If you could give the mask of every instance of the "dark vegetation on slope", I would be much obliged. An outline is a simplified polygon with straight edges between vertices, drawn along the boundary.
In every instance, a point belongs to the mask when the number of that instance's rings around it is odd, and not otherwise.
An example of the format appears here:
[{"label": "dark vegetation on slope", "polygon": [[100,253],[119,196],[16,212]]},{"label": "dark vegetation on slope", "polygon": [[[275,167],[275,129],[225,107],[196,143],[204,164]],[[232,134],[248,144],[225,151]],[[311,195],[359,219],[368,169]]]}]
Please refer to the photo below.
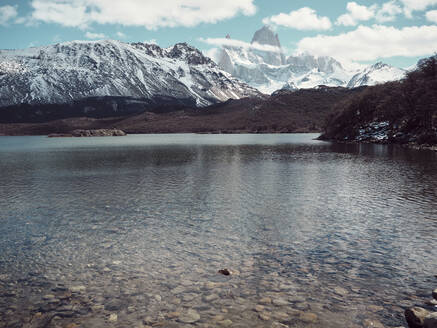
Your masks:
[{"label": "dark vegetation on slope", "polygon": [[0,134],[9,135],[64,133],[77,129],[91,129],[114,128],[121,129],[128,133],[233,133],[320,132],[325,121],[331,111],[333,105],[351,94],[359,93],[363,88],[350,90],[345,88],[320,87],[316,89],[305,89],[297,91],[279,91],[270,96],[259,98],[248,98],[237,100],[231,100],[204,108],[196,108],[191,105],[177,104],[164,106],[140,107],[134,108],[135,112],[131,113],[119,104],[115,113],[109,97],[98,104],[105,115],[97,116],[95,111],[90,110],[86,113],[82,110],[83,115],[74,115],[87,117],[74,117],[41,121],[23,121],[13,124],[0,124]]},{"label": "dark vegetation on slope", "polygon": [[366,88],[363,92],[347,97],[334,106],[333,111],[329,116],[321,139],[329,140],[371,142],[394,143],[404,144],[408,143],[437,145],[437,55],[419,62],[417,70],[408,73],[405,79],[397,82],[393,82]]},{"label": "dark vegetation on slope", "polygon": [[183,99],[164,96],[155,96],[149,99],[126,97],[107,97],[92,97],[74,101],[64,104],[22,104],[9,106],[0,108],[0,123],[42,123],[61,119],[78,117],[101,118],[116,117],[127,116],[142,113],[146,111],[161,113],[178,110],[188,107],[192,107],[196,105],[195,100],[190,98]]}]

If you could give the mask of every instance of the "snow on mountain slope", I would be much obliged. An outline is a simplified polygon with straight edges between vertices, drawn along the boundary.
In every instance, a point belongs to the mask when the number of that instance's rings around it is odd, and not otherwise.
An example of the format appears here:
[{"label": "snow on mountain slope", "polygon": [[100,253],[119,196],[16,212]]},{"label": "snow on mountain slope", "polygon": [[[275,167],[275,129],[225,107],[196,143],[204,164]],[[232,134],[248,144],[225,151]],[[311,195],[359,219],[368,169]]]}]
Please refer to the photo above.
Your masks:
[{"label": "snow on mountain slope", "polygon": [[[402,78],[401,70],[387,65],[375,68],[366,81],[365,77],[361,81],[359,76],[368,73],[368,69],[361,71],[347,69],[339,62],[333,58],[325,56],[319,57],[307,54],[285,57],[278,36],[269,27],[265,26],[261,29],[256,31],[250,47],[240,47],[224,45],[221,50],[217,59],[218,65],[224,70],[264,93],[270,94],[276,90],[292,85],[298,88],[313,88],[319,85],[323,85],[336,87],[340,86],[345,87],[349,85],[356,86],[379,83]],[[355,76],[358,82],[350,83]]]},{"label": "snow on mountain slope", "polygon": [[140,98],[150,98],[156,96],[166,96],[182,99],[194,99],[199,107],[232,98],[236,99],[248,96],[257,96],[259,92],[220,69],[211,59],[202,55],[200,51],[184,43],[165,49],[153,44],[138,43],[130,44],[117,41],[105,40],[107,41],[74,41],[44,47],[19,50],[0,50],[0,106],[5,106],[23,103],[35,104],[54,103],[63,103],[88,97],[99,96],[126,96]]},{"label": "snow on mountain slope", "polygon": [[386,82],[402,79],[405,75],[407,71],[402,69],[397,68],[383,63],[379,62],[375,64],[368,67],[361,72],[353,76],[349,83],[348,83],[347,87],[352,88],[367,85],[374,85]]}]

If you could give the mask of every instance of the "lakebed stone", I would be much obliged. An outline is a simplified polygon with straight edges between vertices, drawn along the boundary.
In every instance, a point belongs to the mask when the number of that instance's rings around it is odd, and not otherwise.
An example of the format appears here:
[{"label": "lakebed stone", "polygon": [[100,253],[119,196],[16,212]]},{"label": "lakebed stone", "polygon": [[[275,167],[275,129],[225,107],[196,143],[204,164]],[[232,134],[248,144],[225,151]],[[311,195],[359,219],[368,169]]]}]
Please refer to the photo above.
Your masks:
[{"label": "lakebed stone", "polygon": [[74,286],[70,287],[70,291],[73,293],[78,293],[82,292],[86,290],[86,287],[84,286],[78,285],[80,286]]},{"label": "lakebed stone", "polygon": [[43,300],[50,300],[55,298],[55,296],[51,294],[48,294],[43,296]]},{"label": "lakebed stone", "polygon": [[200,316],[198,312],[193,309],[189,309],[183,313],[179,316],[178,320],[183,323],[194,323],[200,320]]},{"label": "lakebed stone", "polygon": [[424,302],[428,305],[435,306],[437,306],[437,301],[436,299],[432,299],[431,300]]},{"label": "lakebed stone", "polygon": [[204,299],[206,302],[210,302],[218,299],[220,297],[216,294],[212,294],[205,296]]},{"label": "lakebed stone", "polygon": [[289,302],[287,300],[280,298],[276,299],[273,299],[272,303],[277,306],[285,306],[289,304]]},{"label": "lakebed stone", "polygon": [[430,313],[427,310],[419,307],[413,307],[405,310],[405,318],[410,328],[423,328],[424,326],[424,321],[425,317]]},{"label": "lakebed stone", "polygon": [[384,307],[376,305],[370,305],[367,307],[370,311],[374,312],[378,312],[384,310]]},{"label": "lakebed stone", "polygon": [[288,321],[290,317],[289,316],[287,313],[281,312],[274,312],[272,315],[274,318],[275,319],[279,321]]},{"label": "lakebed stone", "polygon": [[426,316],[424,320],[424,328],[437,328],[437,312],[433,312]]},{"label": "lakebed stone", "polygon": [[348,293],[349,292],[345,289],[341,287],[335,287],[334,289],[334,293],[340,296],[346,296]]},{"label": "lakebed stone", "polygon": [[179,312],[171,312],[167,314],[167,318],[169,319],[173,319],[177,318],[182,314]]},{"label": "lakebed stone", "polygon": [[385,328],[383,324],[380,321],[376,320],[367,319],[363,321],[365,322],[363,323],[365,328]]},{"label": "lakebed stone", "polygon": [[302,312],[301,314],[300,312],[299,318],[300,320],[305,322],[308,323],[312,323],[317,322],[318,318],[319,317],[315,314],[310,312]]},{"label": "lakebed stone", "polygon": [[271,318],[269,314],[265,312],[261,312],[260,314],[259,312],[259,317],[260,319],[265,321],[269,321]]},{"label": "lakebed stone", "polygon": [[227,320],[220,321],[217,323],[221,326],[226,327],[228,327],[230,326],[234,323],[229,319],[225,319]]},{"label": "lakebed stone", "polygon": [[116,322],[118,319],[118,315],[114,313],[112,313],[111,315],[110,313],[109,320],[111,322]]},{"label": "lakebed stone", "polygon": [[260,299],[259,302],[261,304],[267,305],[272,303],[272,299],[269,297],[264,297]]},{"label": "lakebed stone", "polygon": [[266,308],[262,305],[256,305],[254,309],[256,312],[263,312],[265,309]]}]

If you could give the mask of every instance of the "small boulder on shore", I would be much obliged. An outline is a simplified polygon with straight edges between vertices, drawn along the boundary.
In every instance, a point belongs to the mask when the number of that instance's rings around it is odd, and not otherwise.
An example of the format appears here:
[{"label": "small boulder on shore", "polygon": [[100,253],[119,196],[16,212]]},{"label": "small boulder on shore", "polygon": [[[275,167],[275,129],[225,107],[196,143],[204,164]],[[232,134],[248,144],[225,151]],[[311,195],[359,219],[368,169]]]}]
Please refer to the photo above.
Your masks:
[{"label": "small boulder on shore", "polygon": [[413,307],[405,310],[405,317],[408,324],[410,328],[423,328],[424,326],[424,322],[425,318],[430,312],[425,309],[418,307]]},{"label": "small boulder on shore", "polygon": [[437,312],[430,312],[425,309],[418,307],[414,307],[405,310],[405,317],[410,328],[437,328]]}]

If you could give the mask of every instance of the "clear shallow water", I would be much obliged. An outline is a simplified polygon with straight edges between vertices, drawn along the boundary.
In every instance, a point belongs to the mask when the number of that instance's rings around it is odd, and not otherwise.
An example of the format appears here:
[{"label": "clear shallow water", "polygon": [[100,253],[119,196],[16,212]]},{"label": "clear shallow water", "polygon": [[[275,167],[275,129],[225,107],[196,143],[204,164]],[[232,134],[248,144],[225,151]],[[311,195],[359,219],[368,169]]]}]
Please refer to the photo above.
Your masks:
[{"label": "clear shallow water", "polygon": [[[403,325],[403,307],[424,303],[435,286],[437,234],[437,153],[377,145],[338,145],[311,140],[317,135],[136,135],[115,138],[55,139],[40,137],[1,137],[0,145],[0,327],[84,327],[141,327],[146,325],[168,327],[283,327],[367,327],[371,321],[389,326]],[[226,278],[216,272],[225,267],[234,273]]]}]

